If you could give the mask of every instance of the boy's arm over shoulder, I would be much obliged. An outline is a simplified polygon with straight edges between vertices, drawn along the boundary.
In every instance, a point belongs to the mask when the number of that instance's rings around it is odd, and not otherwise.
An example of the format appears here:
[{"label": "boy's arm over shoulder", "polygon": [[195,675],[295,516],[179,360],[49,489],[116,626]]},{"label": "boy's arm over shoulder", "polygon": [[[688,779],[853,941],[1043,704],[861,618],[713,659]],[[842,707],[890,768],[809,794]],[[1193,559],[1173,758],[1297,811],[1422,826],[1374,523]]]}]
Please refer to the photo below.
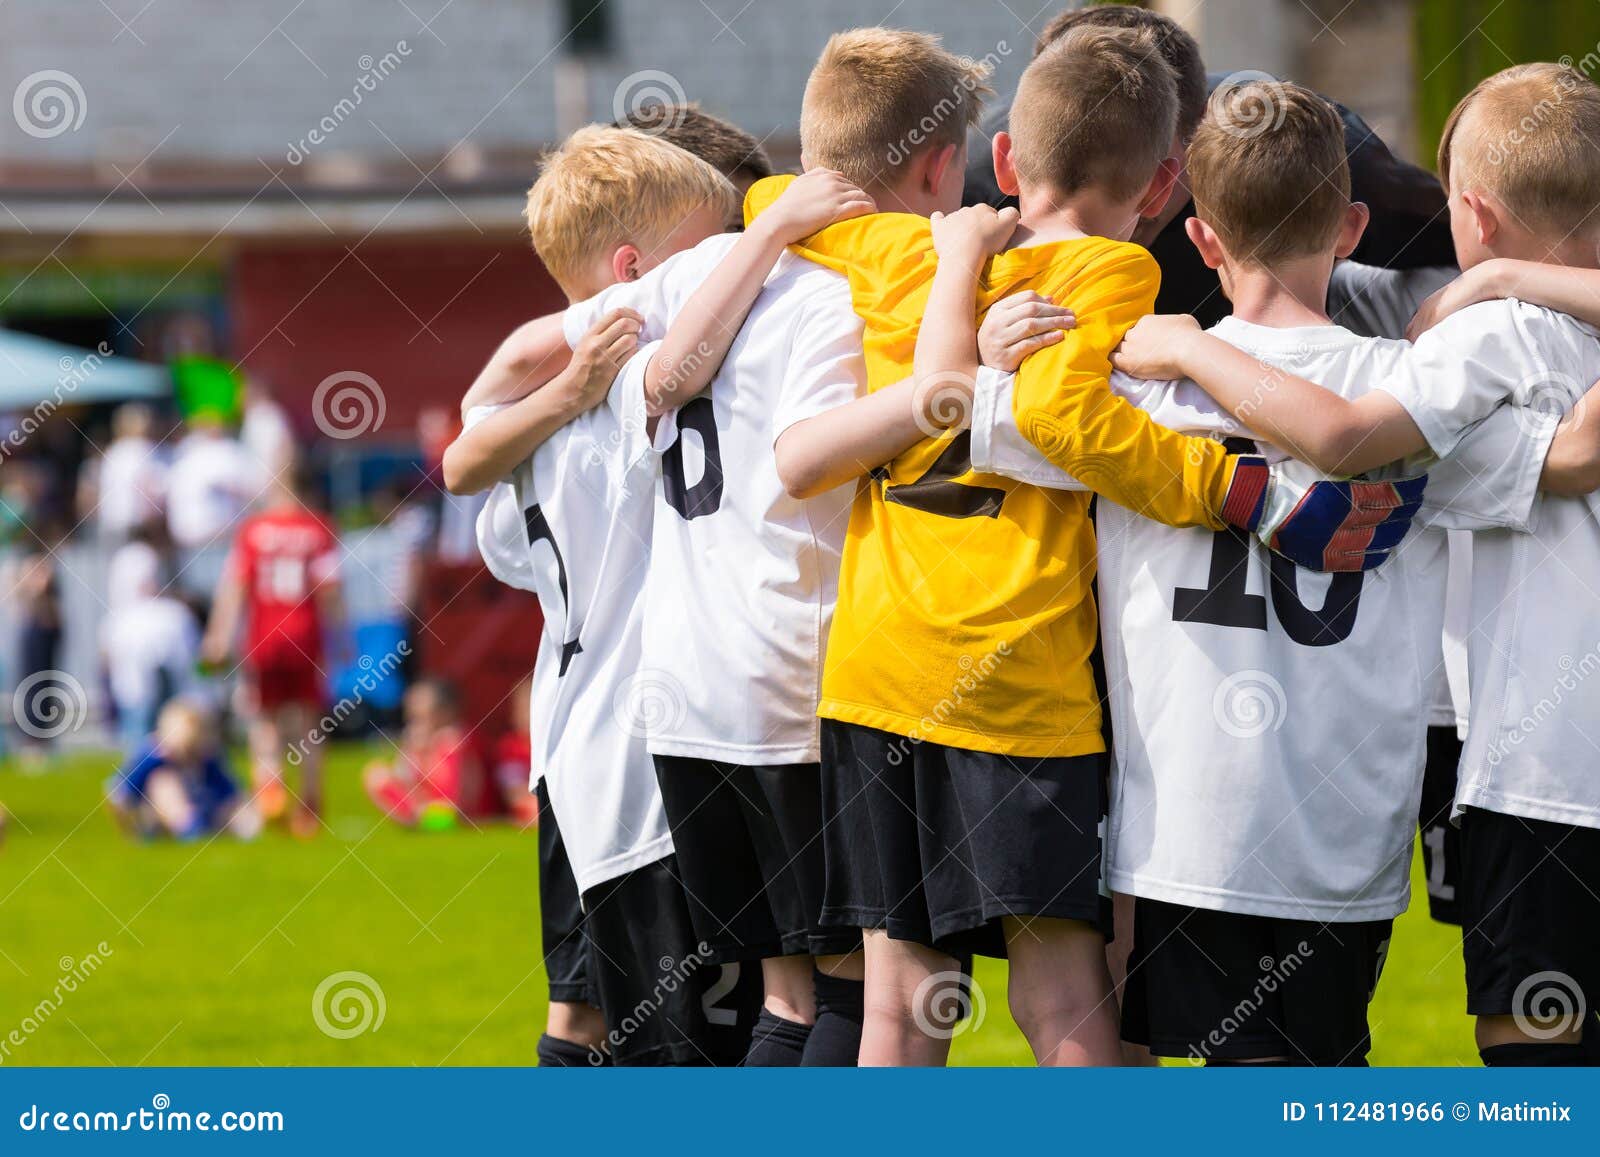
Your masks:
[{"label": "boy's arm over shoulder", "polygon": [[1217,441],[1182,436],[1160,426],[1110,389],[1111,355],[1127,330],[1152,308],[1159,285],[1159,269],[1148,253],[1136,245],[1107,242],[1080,276],[1078,286],[1058,298],[1075,313],[1077,324],[1060,342],[1032,355],[1020,365],[1015,382],[1014,415],[1019,430],[1050,462],[1096,492],[1132,510],[1172,525],[1204,525],[1216,530],[1223,525],[1222,510],[1233,472],[1228,454]]}]

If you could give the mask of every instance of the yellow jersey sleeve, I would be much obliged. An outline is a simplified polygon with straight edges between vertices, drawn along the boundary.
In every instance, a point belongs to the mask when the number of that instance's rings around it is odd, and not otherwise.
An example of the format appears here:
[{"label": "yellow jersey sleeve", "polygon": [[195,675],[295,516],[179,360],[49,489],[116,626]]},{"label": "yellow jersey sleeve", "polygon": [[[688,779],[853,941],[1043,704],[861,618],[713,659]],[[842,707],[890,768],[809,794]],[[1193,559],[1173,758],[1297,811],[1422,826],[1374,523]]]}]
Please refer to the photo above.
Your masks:
[{"label": "yellow jersey sleeve", "polygon": [[1144,516],[1175,526],[1200,525],[1219,530],[1224,525],[1219,516],[1233,471],[1227,450],[1213,440],[1182,435],[1163,427],[1110,389],[1111,353],[1136,321],[1151,311],[1159,285],[1159,268],[1147,252],[1130,244],[1114,244],[1094,259],[1075,280],[1077,288],[1066,303],[1074,310],[1078,324],[1058,343],[1026,358],[1016,374],[1013,411],[1020,431],[1053,463],[1097,493]]}]

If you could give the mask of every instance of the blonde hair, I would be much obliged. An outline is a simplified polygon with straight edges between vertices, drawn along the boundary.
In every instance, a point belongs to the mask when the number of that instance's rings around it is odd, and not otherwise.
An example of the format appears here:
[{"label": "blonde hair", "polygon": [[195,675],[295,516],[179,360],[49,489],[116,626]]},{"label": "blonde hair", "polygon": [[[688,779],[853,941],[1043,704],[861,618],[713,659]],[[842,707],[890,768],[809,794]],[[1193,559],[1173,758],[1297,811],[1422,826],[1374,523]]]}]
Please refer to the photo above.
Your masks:
[{"label": "blonde hair", "polygon": [[190,752],[202,752],[210,746],[214,733],[212,716],[205,708],[191,699],[180,698],[169,701],[159,712],[156,723],[156,736],[161,745],[167,748],[181,748]]},{"label": "blonde hair", "polygon": [[646,250],[664,241],[689,215],[711,206],[731,225],[740,213],[740,197],[730,182],[710,164],[663,140],[632,128],[592,126],[578,130],[542,161],[540,175],[528,192],[525,215],[534,247],[545,266],[569,298],[583,296],[583,275],[598,257],[627,242]]},{"label": "blonde hair", "polygon": [[1022,75],[1009,119],[1019,181],[1066,196],[1089,186],[1098,186],[1122,201],[1137,195],[1149,182],[1170,150],[1177,124],[1178,104],[1175,75],[1160,52],[1160,41],[1152,29],[1120,29],[1083,24],[1069,30],[1037,55]]},{"label": "blonde hair", "polygon": [[1462,182],[1493,196],[1527,227],[1561,233],[1588,232],[1600,224],[1595,212],[1600,181],[1600,88],[1572,66],[1553,63],[1534,63],[1510,67],[1480,82],[1455,106],[1443,130],[1438,153],[1439,176],[1449,189],[1454,165]]},{"label": "blonde hair", "polygon": [[1267,266],[1292,258],[1322,253],[1333,247],[1350,204],[1350,177],[1342,117],[1328,101],[1298,84],[1262,79],[1218,88],[1188,150],[1187,170],[1197,216],[1214,230],[1231,257],[1245,263]]},{"label": "blonde hair", "polygon": [[835,169],[863,188],[880,186],[900,173],[912,157],[926,148],[962,144],[981,115],[983,100],[993,92],[988,83],[991,65],[949,53],[934,34],[870,26],[838,33],[829,38],[809,78],[802,101],[800,132],[802,151],[808,164]]}]

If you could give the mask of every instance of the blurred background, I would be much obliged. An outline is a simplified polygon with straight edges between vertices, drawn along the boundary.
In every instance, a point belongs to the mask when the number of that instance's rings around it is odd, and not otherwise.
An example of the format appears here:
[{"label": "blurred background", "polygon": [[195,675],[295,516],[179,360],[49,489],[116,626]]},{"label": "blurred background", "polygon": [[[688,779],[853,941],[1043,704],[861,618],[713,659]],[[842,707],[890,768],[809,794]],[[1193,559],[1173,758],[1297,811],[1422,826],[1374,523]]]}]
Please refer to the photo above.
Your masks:
[{"label": "blurred background", "polygon": [[[1065,5],[993,0],[599,0],[6,0],[0,13],[0,175],[0,594],[0,800],[12,816],[0,858],[0,1035],[91,952],[127,978],[95,983],[0,1062],[513,1061],[529,1059],[541,998],[531,843],[509,828],[471,832],[478,844],[420,844],[378,828],[353,773],[370,754],[395,747],[405,681],[426,672],[461,687],[466,730],[493,738],[513,727],[509,701],[534,662],[537,604],[489,580],[473,547],[474,502],[447,497],[436,479],[440,451],[456,431],[456,402],[500,338],[562,300],[527,246],[519,214],[541,150],[583,123],[612,121],[654,103],[692,101],[756,134],[780,167],[797,163],[796,117],[806,74],[830,32],[874,21],[939,32],[952,49],[993,63],[997,91],[1010,93],[1045,22]],[[131,592],[117,554],[155,552],[167,594],[204,619],[234,527],[260,499],[264,479],[291,457],[309,464],[340,539],[344,644],[326,673],[329,699],[355,702],[335,724],[327,840],[263,863],[257,847],[130,849],[97,812],[119,745],[106,647]],[[1591,76],[1600,65],[1600,5],[1591,0],[1151,0],[1195,33],[1211,71],[1261,70],[1303,82],[1359,112],[1395,152],[1429,166],[1448,109],[1477,79],[1517,61],[1566,59]],[[1377,1060],[1475,1060],[1463,1018],[1452,1014],[1450,944],[1439,940],[1424,994],[1389,986],[1417,1031],[1378,1037]],[[391,1026],[355,1045],[311,1026],[302,1006],[340,969],[359,969],[391,1008]],[[996,983],[993,1024],[958,1045],[958,1059],[1023,1060]],[[42,670],[52,672],[60,724],[24,719],[14,692]],[[384,664],[404,641],[407,663]]]}]

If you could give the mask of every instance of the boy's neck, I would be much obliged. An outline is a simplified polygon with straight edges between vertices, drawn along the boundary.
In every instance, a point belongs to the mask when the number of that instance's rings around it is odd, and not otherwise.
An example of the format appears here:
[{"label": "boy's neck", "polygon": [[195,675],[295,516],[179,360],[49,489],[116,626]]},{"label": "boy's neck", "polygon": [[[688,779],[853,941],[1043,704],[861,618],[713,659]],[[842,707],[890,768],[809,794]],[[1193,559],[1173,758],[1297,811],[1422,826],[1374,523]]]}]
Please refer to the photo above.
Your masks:
[{"label": "boy's neck", "polygon": [[1516,237],[1504,230],[1488,248],[1492,257],[1579,268],[1600,268],[1600,256],[1591,233],[1550,241],[1529,232]]},{"label": "boy's neck", "polygon": [[1332,254],[1291,260],[1269,269],[1256,265],[1242,266],[1227,261],[1219,271],[1224,290],[1233,304],[1232,316],[1241,321],[1269,328],[1291,328],[1332,324],[1326,312],[1326,300],[1333,262]]},{"label": "boy's neck", "polygon": [[1013,248],[1087,237],[1102,237],[1124,242],[1130,239],[1139,221],[1137,206],[1111,200],[1099,189],[1087,188],[1063,196],[1050,190],[1024,187],[1019,194],[1019,226],[1011,242]]}]

